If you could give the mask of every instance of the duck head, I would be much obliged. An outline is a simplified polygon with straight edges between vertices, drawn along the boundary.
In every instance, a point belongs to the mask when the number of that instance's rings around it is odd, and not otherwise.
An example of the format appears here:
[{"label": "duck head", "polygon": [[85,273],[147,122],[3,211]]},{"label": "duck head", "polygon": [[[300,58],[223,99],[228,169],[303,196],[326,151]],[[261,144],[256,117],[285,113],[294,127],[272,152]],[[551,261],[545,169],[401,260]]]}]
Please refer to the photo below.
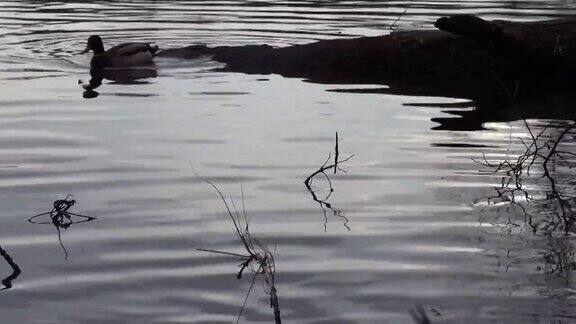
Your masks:
[{"label": "duck head", "polygon": [[101,37],[96,35],[91,35],[88,39],[86,48],[81,52],[81,54],[85,54],[91,50],[96,54],[103,54],[105,53],[103,43]]}]

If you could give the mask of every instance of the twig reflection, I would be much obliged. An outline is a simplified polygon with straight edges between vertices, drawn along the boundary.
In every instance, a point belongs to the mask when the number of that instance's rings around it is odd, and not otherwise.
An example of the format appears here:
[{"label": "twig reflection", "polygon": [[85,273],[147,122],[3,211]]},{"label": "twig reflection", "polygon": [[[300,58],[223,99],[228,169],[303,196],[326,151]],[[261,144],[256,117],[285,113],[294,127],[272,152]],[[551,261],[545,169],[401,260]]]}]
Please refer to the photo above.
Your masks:
[{"label": "twig reflection", "polygon": [[233,224],[235,234],[242,244],[247,254],[240,254],[217,250],[201,249],[196,249],[200,251],[225,255],[237,258],[240,263],[240,269],[237,275],[237,279],[241,279],[243,274],[246,269],[250,269],[253,274],[249,288],[236,321],[238,323],[244,310],[249,296],[251,292],[257,276],[262,274],[265,279],[265,291],[270,297],[270,304],[273,309],[276,324],[281,324],[280,310],[277,292],[275,285],[275,266],[274,257],[272,251],[251,234],[249,228],[249,223],[244,204],[244,194],[242,190],[242,213],[240,214],[235,204],[234,200],[230,197],[230,203],[225,197],[223,193],[211,181],[204,180],[216,190],[225,206],[229,217]]},{"label": "twig reflection", "polygon": [[[73,213],[68,210],[77,202],[73,199],[70,199],[72,195],[68,195],[66,198],[54,201],[52,210],[48,212],[38,214],[28,219],[29,222],[35,224],[50,224],[54,225],[58,233],[58,239],[61,247],[65,255],[65,259],[67,260],[69,255],[67,250],[63,243],[61,235],[61,229],[67,229],[73,224],[87,222],[95,220],[97,218],[89,216]],[[49,216],[49,220],[42,220],[44,216]]]},{"label": "twig reflection", "polygon": [[569,241],[562,239],[555,238],[549,242],[549,247],[543,254],[544,265],[543,270],[547,275],[552,275],[561,278],[566,285],[570,286],[570,279],[572,271],[576,270],[575,251],[573,244]]},{"label": "twig reflection", "polygon": [[[575,233],[576,209],[576,193],[573,186],[575,174],[572,169],[576,167],[576,153],[572,152],[574,146],[576,122],[549,122],[543,125],[538,125],[539,130],[524,121],[529,137],[529,141],[519,140],[523,148],[518,155],[501,160],[490,160],[484,155],[478,163],[491,169],[491,173],[502,174],[500,186],[494,188],[496,194],[486,198],[485,207],[493,207],[506,210],[506,220],[503,228],[508,233],[522,234],[527,228],[535,235],[544,236],[546,245],[541,252],[543,266],[537,268],[555,282],[552,286],[557,287],[558,277],[566,287],[571,287],[570,280],[576,268],[574,246],[571,233]],[[570,289],[552,289],[552,294],[572,294]],[[514,211],[518,211],[523,221],[517,222],[514,218]],[[502,224],[494,223],[497,227]],[[510,257],[510,250],[506,256]]]},{"label": "twig reflection", "polygon": [[8,264],[11,268],[12,269],[12,273],[1,281],[1,282],[4,287],[0,288],[0,290],[7,290],[11,288],[12,288],[13,284],[12,285],[13,282],[22,272],[20,268],[9,254],[1,247],[0,248],[0,255]]},{"label": "twig reflection", "polygon": [[[491,161],[483,154],[482,160],[476,162],[490,168],[493,173],[502,175],[500,187],[494,188],[496,194],[486,198],[486,206],[505,206],[508,217],[506,226],[510,231],[514,227],[519,227],[521,232],[528,226],[533,233],[550,235],[559,229],[567,233],[574,230],[573,226],[576,219],[576,215],[573,209],[576,204],[576,196],[572,191],[570,181],[574,177],[567,172],[576,166],[576,161],[572,159],[576,154],[569,151],[571,147],[567,141],[576,124],[571,122],[566,123],[550,122],[544,126],[539,132],[535,133],[525,120],[524,123],[530,136],[530,141],[520,140],[524,150],[514,158],[508,158],[498,161]],[[516,224],[510,217],[511,206],[518,208],[524,216],[524,224]]]},{"label": "twig reflection", "polygon": [[[339,139],[338,134],[336,131],[335,142],[335,151],[333,163],[329,164],[332,158],[331,154],[329,153],[328,157],[321,167],[306,178],[304,183],[313,200],[318,203],[323,212],[324,220],[324,231],[327,231],[328,216],[327,215],[329,209],[332,212],[333,216],[337,217],[343,220],[343,224],[346,229],[350,231],[349,223],[349,219],[342,214],[341,210],[333,207],[328,201],[332,194],[335,190],[333,186],[330,178],[326,172],[332,170],[334,175],[339,171],[346,173],[348,172],[341,168],[340,164],[348,161],[356,155],[353,154],[344,159],[339,160]],[[312,186],[312,180],[321,174],[327,181],[329,188],[328,194],[323,198],[319,198]]]}]

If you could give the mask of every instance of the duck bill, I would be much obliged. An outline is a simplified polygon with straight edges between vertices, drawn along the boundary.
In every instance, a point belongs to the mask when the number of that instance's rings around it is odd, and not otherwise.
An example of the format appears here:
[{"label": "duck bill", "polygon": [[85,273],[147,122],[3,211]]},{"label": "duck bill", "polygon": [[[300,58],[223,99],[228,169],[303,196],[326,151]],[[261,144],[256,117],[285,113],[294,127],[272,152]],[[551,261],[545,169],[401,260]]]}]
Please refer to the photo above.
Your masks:
[{"label": "duck bill", "polygon": [[79,54],[84,54],[88,53],[91,49],[89,45],[87,45],[85,49],[80,52]]}]

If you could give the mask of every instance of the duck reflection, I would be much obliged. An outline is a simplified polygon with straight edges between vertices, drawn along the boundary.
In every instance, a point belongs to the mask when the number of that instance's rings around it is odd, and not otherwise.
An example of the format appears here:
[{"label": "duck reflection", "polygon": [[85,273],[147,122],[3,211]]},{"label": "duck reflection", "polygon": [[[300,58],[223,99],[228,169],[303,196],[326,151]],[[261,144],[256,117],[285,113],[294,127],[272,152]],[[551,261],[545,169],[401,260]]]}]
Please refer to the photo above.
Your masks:
[{"label": "duck reflection", "polygon": [[156,78],[158,74],[155,66],[149,66],[138,68],[115,68],[95,69],[91,69],[90,74],[91,77],[87,84],[80,80],[79,82],[84,90],[83,94],[83,98],[88,99],[96,98],[100,93],[95,90],[103,84],[103,80],[108,80],[113,81],[109,84],[144,84],[148,83],[147,79]]},{"label": "duck reflection", "polygon": [[9,254],[1,247],[0,248],[0,255],[12,269],[12,273],[1,281],[1,282],[3,286],[0,290],[7,290],[13,287],[13,281],[18,277],[19,277],[22,272],[20,268]]},{"label": "duck reflection", "polygon": [[69,254],[62,240],[61,229],[67,229],[74,224],[92,221],[97,218],[89,216],[73,213],[68,210],[75,205],[76,201],[69,195],[64,199],[57,200],[53,202],[53,207],[50,211],[35,215],[28,220],[30,223],[37,224],[51,224],[56,228],[58,235],[58,239],[67,261]]}]

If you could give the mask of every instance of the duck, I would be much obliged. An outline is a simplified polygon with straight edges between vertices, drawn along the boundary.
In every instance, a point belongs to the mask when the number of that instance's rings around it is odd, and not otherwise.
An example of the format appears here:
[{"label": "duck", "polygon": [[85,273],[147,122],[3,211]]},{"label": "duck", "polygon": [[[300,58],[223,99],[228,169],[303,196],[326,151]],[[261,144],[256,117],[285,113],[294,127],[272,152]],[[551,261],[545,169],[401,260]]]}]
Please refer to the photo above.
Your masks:
[{"label": "duck", "polygon": [[121,44],[113,47],[106,51],[105,51],[102,39],[99,35],[91,35],[88,39],[86,48],[80,54],[85,54],[92,50],[94,54],[91,60],[91,70],[97,70],[107,68],[127,68],[137,66],[154,65],[153,59],[158,49],[158,46],[152,46],[148,43],[138,42],[133,42]]}]

